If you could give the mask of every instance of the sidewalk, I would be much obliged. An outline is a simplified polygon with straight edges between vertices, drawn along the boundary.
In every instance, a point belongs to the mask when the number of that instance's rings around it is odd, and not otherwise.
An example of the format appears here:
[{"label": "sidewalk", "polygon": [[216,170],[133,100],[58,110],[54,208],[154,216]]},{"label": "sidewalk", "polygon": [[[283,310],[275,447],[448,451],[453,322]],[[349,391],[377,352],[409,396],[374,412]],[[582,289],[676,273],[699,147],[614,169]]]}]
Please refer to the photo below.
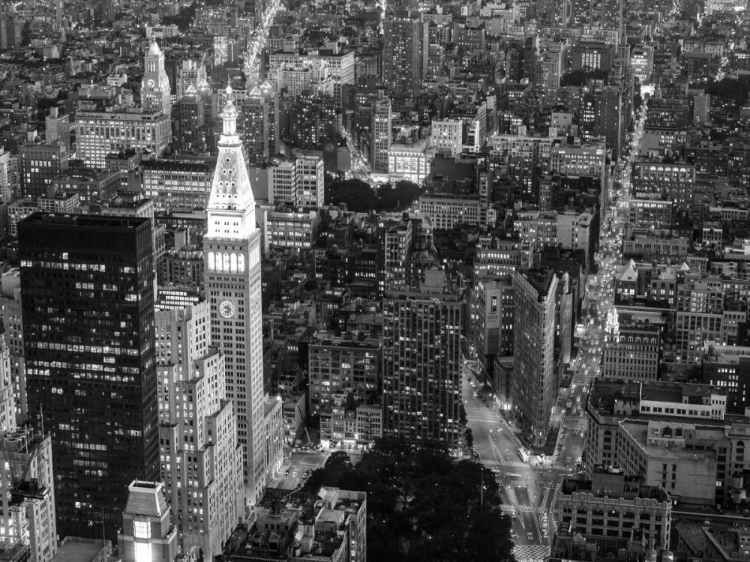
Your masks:
[{"label": "sidewalk", "polygon": [[514,441],[519,448],[526,448],[526,446],[521,442],[514,424],[508,421],[503,414],[501,409],[502,405],[496,395],[494,401],[498,408],[495,411],[499,419],[504,426],[507,431],[513,436]]}]

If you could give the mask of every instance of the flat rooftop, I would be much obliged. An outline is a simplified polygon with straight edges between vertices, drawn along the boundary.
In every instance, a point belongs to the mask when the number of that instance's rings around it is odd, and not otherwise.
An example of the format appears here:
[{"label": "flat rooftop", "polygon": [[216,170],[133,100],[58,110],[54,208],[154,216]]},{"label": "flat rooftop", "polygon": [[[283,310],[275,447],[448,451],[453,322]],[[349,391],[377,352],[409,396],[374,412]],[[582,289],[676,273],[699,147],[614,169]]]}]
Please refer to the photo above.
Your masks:
[{"label": "flat rooftop", "polygon": [[105,546],[102,541],[82,542],[86,539],[68,538],[58,549],[57,553],[53,559],[53,562],[90,562],[97,558],[99,554]]},{"label": "flat rooftop", "polygon": [[113,228],[122,229],[138,227],[149,220],[148,218],[131,216],[109,215],[64,214],[48,213],[35,213],[23,220],[20,224],[27,224],[35,223],[47,225],[76,226],[99,228]]},{"label": "flat rooftop", "polygon": [[722,549],[729,559],[734,560],[750,560],[750,537],[747,532],[737,529],[733,529],[725,531],[713,531],[706,528],[705,532],[707,540],[713,542]]},{"label": "flat rooftop", "polygon": [[660,442],[654,443],[649,441],[649,426],[648,422],[639,420],[627,420],[619,425],[638,445],[642,450],[647,452],[651,456],[658,456],[663,458],[684,459],[691,460],[695,463],[715,463],[717,458],[716,450],[710,449],[682,448],[664,445]]}]

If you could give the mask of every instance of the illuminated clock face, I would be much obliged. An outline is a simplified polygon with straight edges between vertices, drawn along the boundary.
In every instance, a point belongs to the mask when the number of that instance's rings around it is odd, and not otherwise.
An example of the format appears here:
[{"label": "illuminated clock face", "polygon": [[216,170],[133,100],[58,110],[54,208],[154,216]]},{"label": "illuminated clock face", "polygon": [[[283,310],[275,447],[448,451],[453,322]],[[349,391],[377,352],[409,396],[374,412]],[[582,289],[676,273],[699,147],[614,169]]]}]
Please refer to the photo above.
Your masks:
[{"label": "illuminated clock face", "polygon": [[148,87],[153,88],[155,83],[153,79],[149,79],[147,83]]},{"label": "illuminated clock face", "polygon": [[234,316],[235,312],[235,307],[233,303],[229,301],[223,301],[220,306],[220,311],[221,315],[225,318],[230,318]]}]

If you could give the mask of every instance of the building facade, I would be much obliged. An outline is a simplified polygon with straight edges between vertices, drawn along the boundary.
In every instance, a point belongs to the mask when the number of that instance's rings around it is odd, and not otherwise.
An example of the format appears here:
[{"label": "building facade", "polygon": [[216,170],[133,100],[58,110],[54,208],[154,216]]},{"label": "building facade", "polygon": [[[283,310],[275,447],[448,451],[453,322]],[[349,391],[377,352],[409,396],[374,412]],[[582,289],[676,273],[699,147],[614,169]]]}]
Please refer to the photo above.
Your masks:
[{"label": "building facade", "polygon": [[196,161],[167,160],[161,159],[143,162],[142,167],[142,179],[144,195],[154,201],[155,211],[159,212],[180,211],[187,211],[206,207],[210,196],[215,160]]},{"label": "building facade", "polygon": [[388,151],[392,143],[392,134],[391,130],[392,118],[392,108],[390,99],[381,92],[376,102],[375,100],[372,121],[372,140],[371,144],[372,150],[370,161],[374,173],[387,173],[389,164]]},{"label": "building facade", "polygon": [[21,192],[23,197],[35,198],[43,196],[54,196],[53,179],[61,174],[68,166],[69,154],[61,142],[53,142],[49,144],[37,144],[21,146],[19,150],[19,168],[21,183]]},{"label": "building facade", "polygon": [[557,395],[557,382],[554,369],[554,355],[556,328],[556,296],[558,277],[550,271],[540,270],[524,270],[515,273],[513,280],[514,302],[514,352],[513,379],[511,385],[511,397],[523,431],[536,443],[544,443],[551,411]]},{"label": "building facade", "polygon": [[608,316],[605,328],[604,346],[602,364],[602,377],[629,380],[656,380],[658,376],[661,347],[661,332],[658,326],[643,322],[631,322],[623,323],[619,321],[616,309],[613,308],[613,312]]},{"label": "building facade", "polygon": [[164,65],[164,56],[153,38],[144,60],[144,78],[142,86],[142,107],[138,108],[131,106],[109,106],[104,108],[92,101],[80,101],[76,115],[76,143],[78,156],[88,167],[106,169],[107,155],[130,150],[146,152],[161,156],[172,141],[171,100],[169,81]]},{"label": "building facade", "polygon": [[205,270],[205,289],[210,309],[211,343],[224,354],[227,389],[227,398],[232,400],[236,406],[239,443],[244,447],[244,477],[247,502],[254,503],[260,498],[265,487],[268,468],[266,461],[265,404],[267,397],[264,391],[261,298],[261,230],[257,227],[253,194],[243,154],[242,143],[236,131],[237,111],[232,100],[232,91],[228,86],[225,105],[222,113],[223,129],[219,144],[219,153],[207,210],[208,231],[204,238]]},{"label": "building facade", "polygon": [[338,337],[325,333],[318,333],[308,346],[309,391],[310,413],[316,413],[323,407],[331,405],[335,393],[345,391],[361,397],[376,396],[380,379],[381,345],[376,339],[368,338],[361,340],[353,338]]},{"label": "building facade", "polygon": [[58,530],[61,536],[101,537],[103,525],[107,537],[114,537],[121,524],[128,483],[138,476],[158,477],[158,410],[154,338],[154,288],[153,239],[151,221],[143,218],[85,215],[35,215],[18,224],[27,392],[30,417],[35,427],[56,427],[53,439],[53,461],[56,478]]},{"label": "building facade", "polygon": [[242,449],[237,440],[237,424],[233,402],[226,400],[226,388],[224,355],[209,346],[210,320],[207,302],[203,302],[193,306],[156,312],[156,332],[159,391],[160,472],[166,496],[170,505],[182,552],[199,551],[207,558],[221,553],[223,544],[244,512],[243,458]]},{"label": "building facade", "polygon": [[165,62],[164,55],[153,37],[149,45],[149,50],[145,56],[141,95],[143,110],[149,113],[155,112],[169,115],[171,112],[171,95],[169,79],[165,67]]},{"label": "building facade", "polygon": [[426,66],[429,26],[427,22],[423,22],[417,17],[405,12],[395,12],[387,14],[384,23],[383,70],[383,83],[394,92],[414,92],[420,88]]},{"label": "building facade", "polygon": [[626,476],[622,470],[602,467],[593,472],[591,480],[585,481],[573,479],[564,479],[556,504],[557,518],[563,528],[569,528],[590,540],[603,539],[631,539],[633,530],[643,530],[645,539],[653,542],[654,547],[668,550],[670,541],[672,504],[669,495],[663,488],[656,486],[644,486],[642,480],[636,476]]},{"label": "building facade", "polygon": [[462,432],[459,416],[461,401],[461,344],[464,304],[460,295],[448,288],[443,270],[429,270],[419,293],[388,292],[383,304],[384,323],[383,356],[383,386],[384,436],[416,443],[432,440],[441,441],[451,448],[459,447]]},{"label": "building facade", "polygon": [[52,439],[27,428],[9,431],[2,436],[3,443],[0,460],[7,468],[0,479],[0,489],[2,496],[0,503],[4,514],[0,518],[1,533],[7,543],[14,544],[20,543],[28,546],[31,554],[30,560],[34,562],[50,562],[58,551],[55,502],[55,483],[52,458]]}]

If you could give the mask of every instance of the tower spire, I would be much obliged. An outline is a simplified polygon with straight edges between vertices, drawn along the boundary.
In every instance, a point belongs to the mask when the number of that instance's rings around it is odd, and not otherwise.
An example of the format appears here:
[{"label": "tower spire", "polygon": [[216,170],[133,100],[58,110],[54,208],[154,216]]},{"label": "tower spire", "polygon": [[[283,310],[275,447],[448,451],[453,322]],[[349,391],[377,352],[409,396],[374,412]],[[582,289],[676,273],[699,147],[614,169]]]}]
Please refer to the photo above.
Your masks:
[{"label": "tower spire", "polygon": [[236,122],[238,113],[233,102],[233,90],[230,83],[228,83],[225,92],[226,101],[221,115],[223,122],[222,138],[219,142],[223,143],[236,140],[227,137],[236,137]]},{"label": "tower spire", "polygon": [[[222,133],[218,143],[219,152],[208,206],[210,210],[223,210],[232,209],[249,213],[246,222],[247,226],[251,231],[255,229],[255,201],[242,150],[242,143],[237,132],[236,126],[238,113],[233,101],[234,96],[231,84],[227,83],[224,105],[221,115],[223,123]],[[208,229],[211,235],[215,234],[211,222]],[[222,232],[223,235],[235,233]]]}]

